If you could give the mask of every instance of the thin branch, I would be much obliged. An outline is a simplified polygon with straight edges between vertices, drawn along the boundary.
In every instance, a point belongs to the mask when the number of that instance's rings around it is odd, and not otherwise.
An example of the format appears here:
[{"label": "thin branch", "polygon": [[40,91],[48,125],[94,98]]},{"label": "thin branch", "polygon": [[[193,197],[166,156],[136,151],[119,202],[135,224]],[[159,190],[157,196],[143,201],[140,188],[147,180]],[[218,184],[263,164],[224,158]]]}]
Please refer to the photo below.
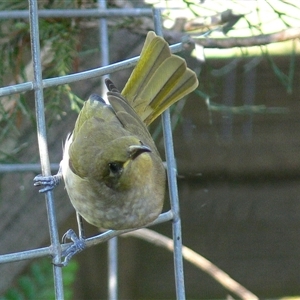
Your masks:
[{"label": "thin branch", "polygon": [[219,38],[214,38],[199,36],[192,36],[192,38],[196,44],[203,46],[205,48],[224,48],[243,47],[247,47],[265,45],[273,43],[286,41],[295,39],[300,37],[300,28],[289,28],[282,31],[276,33],[266,34],[259,35],[250,37],[241,37]]},{"label": "thin branch", "polygon": [[[208,274],[212,277],[224,287],[228,290],[235,294],[242,299],[247,300],[255,300],[259,298],[240,284],[234,280],[227,274],[215,265],[205,258],[187,247],[183,246],[182,253],[183,257],[188,261]],[[139,238],[166,249],[173,252],[173,240],[150,229],[143,228],[138,230],[121,235],[124,237],[130,236]]]}]

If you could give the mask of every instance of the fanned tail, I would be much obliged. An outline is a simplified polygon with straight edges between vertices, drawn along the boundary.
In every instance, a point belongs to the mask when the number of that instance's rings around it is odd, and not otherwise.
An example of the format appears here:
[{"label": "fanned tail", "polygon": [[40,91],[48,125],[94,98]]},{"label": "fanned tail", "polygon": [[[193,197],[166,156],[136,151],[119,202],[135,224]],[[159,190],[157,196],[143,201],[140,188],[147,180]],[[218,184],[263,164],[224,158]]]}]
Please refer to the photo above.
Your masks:
[{"label": "fanned tail", "polygon": [[148,34],[143,48],[141,54],[140,59],[121,93],[145,123],[147,125],[151,124],[160,114],[177,101],[194,90],[198,86],[198,81],[195,73],[187,67],[184,59],[172,54],[166,41],[151,31]]}]

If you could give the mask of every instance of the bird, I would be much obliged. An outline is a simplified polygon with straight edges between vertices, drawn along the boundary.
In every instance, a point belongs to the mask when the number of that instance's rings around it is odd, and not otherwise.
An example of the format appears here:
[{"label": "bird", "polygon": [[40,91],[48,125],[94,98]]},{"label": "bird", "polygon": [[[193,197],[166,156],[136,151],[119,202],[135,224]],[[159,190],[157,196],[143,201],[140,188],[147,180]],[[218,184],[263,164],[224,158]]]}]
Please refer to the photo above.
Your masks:
[{"label": "bird", "polygon": [[91,95],[81,111],[76,123],[73,133],[66,142],[62,164],[62,172],[67,192],[76,211],[89,223],[99,228],[120,230],[140,227],[154,220],[161,212],[164,198],[166,181],[164,166],[154,143],[147,129],[136,114],[115,89],[110,80],[105,81],[113,90],[107,95],[111,106],[106,104],[98,95]]},{"label": "bird", "polygon": [[45,185],[39,192],[45,192],[53,188],[63,178],[68,196],[77,213],[89,223],[99,228],[118,230],[137,228],[145,226],[156,219],[162,211],[165,196],[166,182],[166,172],[160,155],[148,129],[149,125],[170,106],[194,90],[198,85],[198,80],[195,72],[188,68],[184,59],[171,53],[167,42],[161,37],[150,31],[147,36],[138,62],[121,93],[110,79],[104,80],[108,90],[107,94],[108,104],[97,94],[92,94],[84,104],[77,118],[73,132],[68,137],[65,144],[59,173],[49,178],[38,175],[34,180],[36,186]]}]

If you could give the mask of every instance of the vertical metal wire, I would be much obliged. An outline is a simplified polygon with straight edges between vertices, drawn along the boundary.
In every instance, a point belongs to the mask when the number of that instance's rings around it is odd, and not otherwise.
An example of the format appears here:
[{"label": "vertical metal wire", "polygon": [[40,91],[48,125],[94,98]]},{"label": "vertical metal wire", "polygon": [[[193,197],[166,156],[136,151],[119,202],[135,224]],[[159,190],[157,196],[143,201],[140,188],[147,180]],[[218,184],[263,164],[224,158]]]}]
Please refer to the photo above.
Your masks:
[{"label": "vertical metal wire", "polygon": [[[107,19],[105,18],[100,18],[99,23],[99,49],[101,50],[100,57],[101,55],[100,60],[101,66],[108,66],[110,61],[109,50],[108,32]],[[102,84],[101,85],[102,93],[101,91],[101,96],[102,96],[106,95],[106,91],[107,91],[105,84],[105,78],[109,77],[109,75],[105,75],[101,77]],[[107,8],[106,4],[106,0],[98,0],[98,8],[101,9],[105,9]],[[106,99],[104,96],[104,100],[106,101]]]},{"label": "vertical metal wire", "polygon": [[[37,0],[29,0],[29,12],[30,26],[31,46],[34,74],[33,86],[35,94],[37,126],[38,142],[41,164],[43,175],[51,175],[50,167],[47,143],[46,130],[43,93],[41,64],[40,55],[39,33],[38,12]],[[46,202],[51,243],[53,250],[53,263],[60,263],[61,250],[57,228],[56,216],[54,208],[54,200],[52,192],[47,192],[46,196]],[[53,265],[55,292],[56,299],[64,299],[63,293],[62,272],[60,267]]]},{"label": "vertical metal wire", "polygon": [[118,297],[118,237],[113,237],[115,238],[110,239],[108,243],[108,299],[111,300],[116,300]]},{"label": "vertical metal wire", "polygon": [[[108,300],[116,300],[118,297],[118,238],[114,237],[108,241]],[[106,18],[101,18],[99,21],[100,44],[101,54],[101,62],[102,66],[109,65],[110,60],[109,55],[109,50],[108,31],[107,22]],[[106,9],[106,0],[98,0],[98,7],[101,9]],[[104,82],[104,78],[108,76],[102,76],[102,95],[106,95],[106,88]]]},{"label": "vertical metal wire", "polygon": [[[185,300],[185,294],[184,273],[183,269],[182,246],[181,219],[180,220],[179,203],[177,181],[176,177],[177,177],[176,163],[174,153],[171,121],[169,108],[163,113],[162,120],[165,149],[166,153],[167,169],[169,190],[170,194],[171,208],[173,215],[173,221],[172,226],[173,232],[174,254],[174,261],[175,279],[176,293],[177,299],[181,300]],[[153,9],[153,13],[155,30],[158,35],[162,36],[162,32],[161,11],[158,9]]]}]

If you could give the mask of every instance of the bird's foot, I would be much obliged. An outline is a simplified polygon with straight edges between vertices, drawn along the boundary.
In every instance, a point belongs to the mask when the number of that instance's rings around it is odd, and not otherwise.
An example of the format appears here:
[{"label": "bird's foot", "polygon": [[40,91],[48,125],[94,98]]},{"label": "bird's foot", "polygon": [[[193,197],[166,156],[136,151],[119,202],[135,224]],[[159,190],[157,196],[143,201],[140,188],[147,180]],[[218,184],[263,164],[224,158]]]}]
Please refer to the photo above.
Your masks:
[{"label": "bird's foot", "polygon": [[60,266],[61,267],[66,266],[72,257],[83,250],[86,246],[85,239],[81,237],[78,238],[75,232],[71,229],[70,229],[64,234],[62,239],[63,243],[66,243],[67,239],[72,241],[74,243],[61,253],[63,258],[64,256],[64,261],[59,264],[55,264],[56,266]]},{"label": "bird's foot", "polygon": [[53,190],[55,186],[57,186],[60,182],[62,177],[61,174],[58,173],[58,174],[50,176],[43,176],[40,174],[36,176],[33,180],[34,182],[34,186],[44,186],[43,188],[39,190],[40,193],[44,193],[48,191]]}]

